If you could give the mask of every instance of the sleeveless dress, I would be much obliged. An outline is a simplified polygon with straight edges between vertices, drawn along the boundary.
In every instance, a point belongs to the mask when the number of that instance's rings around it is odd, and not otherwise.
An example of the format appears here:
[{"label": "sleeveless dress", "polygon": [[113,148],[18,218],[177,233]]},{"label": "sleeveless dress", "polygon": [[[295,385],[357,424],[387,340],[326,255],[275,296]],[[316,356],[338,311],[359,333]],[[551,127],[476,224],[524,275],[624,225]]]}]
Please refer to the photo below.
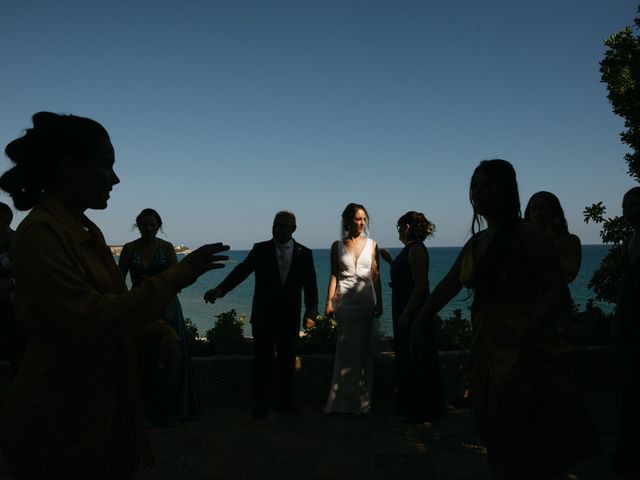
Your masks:
[{"label": "sleeveless dress", "polygon": [[336,293],[333,300],[335,316],[337,324],[337,340],[332,381],[327,402],[324,409],[325,413],[368,413],[370,408],[373,374],[374,347],[378,321],[374,319],[374,312],[376,297],[371,277],[371,271],[373,255],[373,240],[367,239],[366,244],[358,259],[354,259],[347,251],[342,241],[338,241],[338,275]]},{"label": "sleeveless dress", "polygon": [[[409,252],[412,247],[423,249],[425,254],[425,269],[428,274],[429,258],[426,246],[421,241],[407,244],[394,260],[390,271],[392,295],[392,313],[396,379],[396,413],[414,422],[432,421],[445,411],[443,387],[433,321],[424,327],[423,355],[418,359],[411,358],[409,347],[409,334],[414,318],[410,319],[409,325],[402,327],[398,324],[398,320],[408,303],[414,287],[414,283],[409,262]],[[427,275],[425,293],[420,303],[424,304],[430,295]]]},{"label": "sleeveless dress", "polygon": [[[155,424],[161,422],[163,416],[168,416],[183,420],[191,419],[197,416],[199,412],[199,402],[192,372],[191,357],[188,347],[185,324],[180,303],[177,296],[171,301],[171,319],[170,324],[176,331],[180,340],[182,355],[182,369],[180,382],[176,398],[170,398],[172,394],[166,385],[166,381],[157,367],[158,359],[157,352],[152,352],[141,350],[139,361],[139,371],[141,396],[146,419],[150,423]],[[152,277],[169,267],[168,258],[162,249],[158,249],[149,264],[145,264],[137,250],[133,250],[130,266],[132,284],[134,288],[140,286],[145,279]]]}]

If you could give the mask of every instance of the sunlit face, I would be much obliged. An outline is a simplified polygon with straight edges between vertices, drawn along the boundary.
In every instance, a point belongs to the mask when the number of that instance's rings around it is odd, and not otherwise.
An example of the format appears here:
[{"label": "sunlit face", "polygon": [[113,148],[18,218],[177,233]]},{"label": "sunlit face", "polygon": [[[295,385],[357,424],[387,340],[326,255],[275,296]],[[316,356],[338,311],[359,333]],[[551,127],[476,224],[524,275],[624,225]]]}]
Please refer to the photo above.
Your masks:
[{"label": "sunlit face", "polygon": [[486,173],[482,170],[477,170],[472,178],[470,189],[470,197],[477,213],[482,216],[491,215],[495,209],[495,188]]},{"label": "sunlit face", "polygon": [[349,233],[353,236],[361,235],[365,232],[367,223],[367,217],[365,211],[361,209],[356,210],[350,226],[350,231]]},{"label": "sunlit face", "polygon": [[636,228],[640,227],[640,196],[633,194],[628,194],[624,196],[622,204],[622,209],[624,220],[632,227]]},{"label": "sunlit face", "polygon": [[296,228],[295,222],[293,218],[289,215],[277,215],[274,219],[272,227],[272,231],[273,237],[278,243],[285,243],[289,241],[292,237],[292,235]]},{"label": "sunlit face", "polygon": [[113,146],[108,140],[105,139],[100,141],[96,149],[95,153],[84,162],[75,166],[71,179],[72,183],[77,190],[78,198],[83,208],[96,209],[106,209],[112,187],[120,182],[120,181],[114,170],[115,156]]},{"label": "sunlit face", "polygon": [[149,239],[155,238],[158,232],[160,227],[158,221],[156,217],[151,215],[141,217],[137,224],[138,229],[142,238]]},{"label": "sunlit face", "polygon": [[532,198],[529,203],[529,211],[531,222],[541,227],[545,227],[552,223],[552,209],[548,199],[539,195]]}]

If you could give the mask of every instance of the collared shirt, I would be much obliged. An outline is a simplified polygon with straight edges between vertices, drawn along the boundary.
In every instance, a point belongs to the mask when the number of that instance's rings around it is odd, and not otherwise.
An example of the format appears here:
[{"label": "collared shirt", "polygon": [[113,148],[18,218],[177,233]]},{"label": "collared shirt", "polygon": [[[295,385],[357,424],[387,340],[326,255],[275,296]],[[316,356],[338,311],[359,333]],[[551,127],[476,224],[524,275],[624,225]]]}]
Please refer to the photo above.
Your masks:
[{"label": "collared shirt", "polygon": [[276,255],[282,283],[285,282],[289,272],[293,255],[293,249],[294,243],[292,238],[287,242],[282,244],[277,242],[274,238],[274,242],[276,247]]}]

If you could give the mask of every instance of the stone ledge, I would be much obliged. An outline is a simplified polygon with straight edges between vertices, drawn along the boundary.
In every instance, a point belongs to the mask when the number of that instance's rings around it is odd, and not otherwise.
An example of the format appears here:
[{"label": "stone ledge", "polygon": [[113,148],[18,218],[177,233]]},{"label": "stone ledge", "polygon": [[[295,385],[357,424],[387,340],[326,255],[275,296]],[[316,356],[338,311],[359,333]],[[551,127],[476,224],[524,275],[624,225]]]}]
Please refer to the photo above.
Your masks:
[{"label": "stone ledge", "polygon": [[[224,404],[251,402],[251,381],[252,357],[248,355],[218,355],[210,357],[193,359],[193,367],[199,394],[204,404],[209,402]],[[588,392],[619,388],[622,382],[622,350],[618,347],[575,347],[569,351],[572,374],[578,383]],[[333,354],[304,354],[296,358],[295,400],[297,403],[322,406],[326,399],[331,379],[333,364]],[[466,377],[469,354],[468,350],[439,352],[446,398],[450,401],[458,402],[463,399],[467,386]],[[394,352],[381,352],[375,357],[373,403],[378,406],[392,406],[394,399]]]}]

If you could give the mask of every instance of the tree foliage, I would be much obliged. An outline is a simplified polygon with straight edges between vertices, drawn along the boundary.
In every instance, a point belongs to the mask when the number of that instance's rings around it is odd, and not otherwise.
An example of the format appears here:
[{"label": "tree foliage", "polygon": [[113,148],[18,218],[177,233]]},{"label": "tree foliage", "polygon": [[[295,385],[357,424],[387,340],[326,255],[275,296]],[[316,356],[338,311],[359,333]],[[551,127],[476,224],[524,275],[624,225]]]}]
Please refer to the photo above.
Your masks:
[{"label": "tree foliage", "polygon": [[635,17],[633,26],[626,27],[621,32],[615,33],[605,40],[605,44],[608,48],[603,59],[600,63],[601,80],[607,85],[607,97],[612,106],[614,113],[624,119],[625,130],[620,135],[622,142],[628,145],[631,150],[624,158],[628,165],[628,172],[635,180],[640,181],[640,38],[637,34],[640,28],[640,17]]},{"label": "tree foliage", "polygon": [[[607,97],[615,114],[623,118],[625,130],[620,134],[621,141],[629,146],[630,150],[624,157],[628,167],[629,176],[640,182],[640,35],[640,17],[635,17],[633,26],[629,26],[607,38],[604,43],[607,48],[603,59],[600,63],[601,81],[607,85]],[[628,236],[630,229],[620,217],[606,218],[606,207],[599,201],[583,211],[585,223],[591,221],[602,225],[600,236],[604,244],[613,244],[611,249],[594,272],[589,284],[596,294],[596,299],[615,303],[621,280],[621,272],[619,266],[619,259],[623,241]]]}]

